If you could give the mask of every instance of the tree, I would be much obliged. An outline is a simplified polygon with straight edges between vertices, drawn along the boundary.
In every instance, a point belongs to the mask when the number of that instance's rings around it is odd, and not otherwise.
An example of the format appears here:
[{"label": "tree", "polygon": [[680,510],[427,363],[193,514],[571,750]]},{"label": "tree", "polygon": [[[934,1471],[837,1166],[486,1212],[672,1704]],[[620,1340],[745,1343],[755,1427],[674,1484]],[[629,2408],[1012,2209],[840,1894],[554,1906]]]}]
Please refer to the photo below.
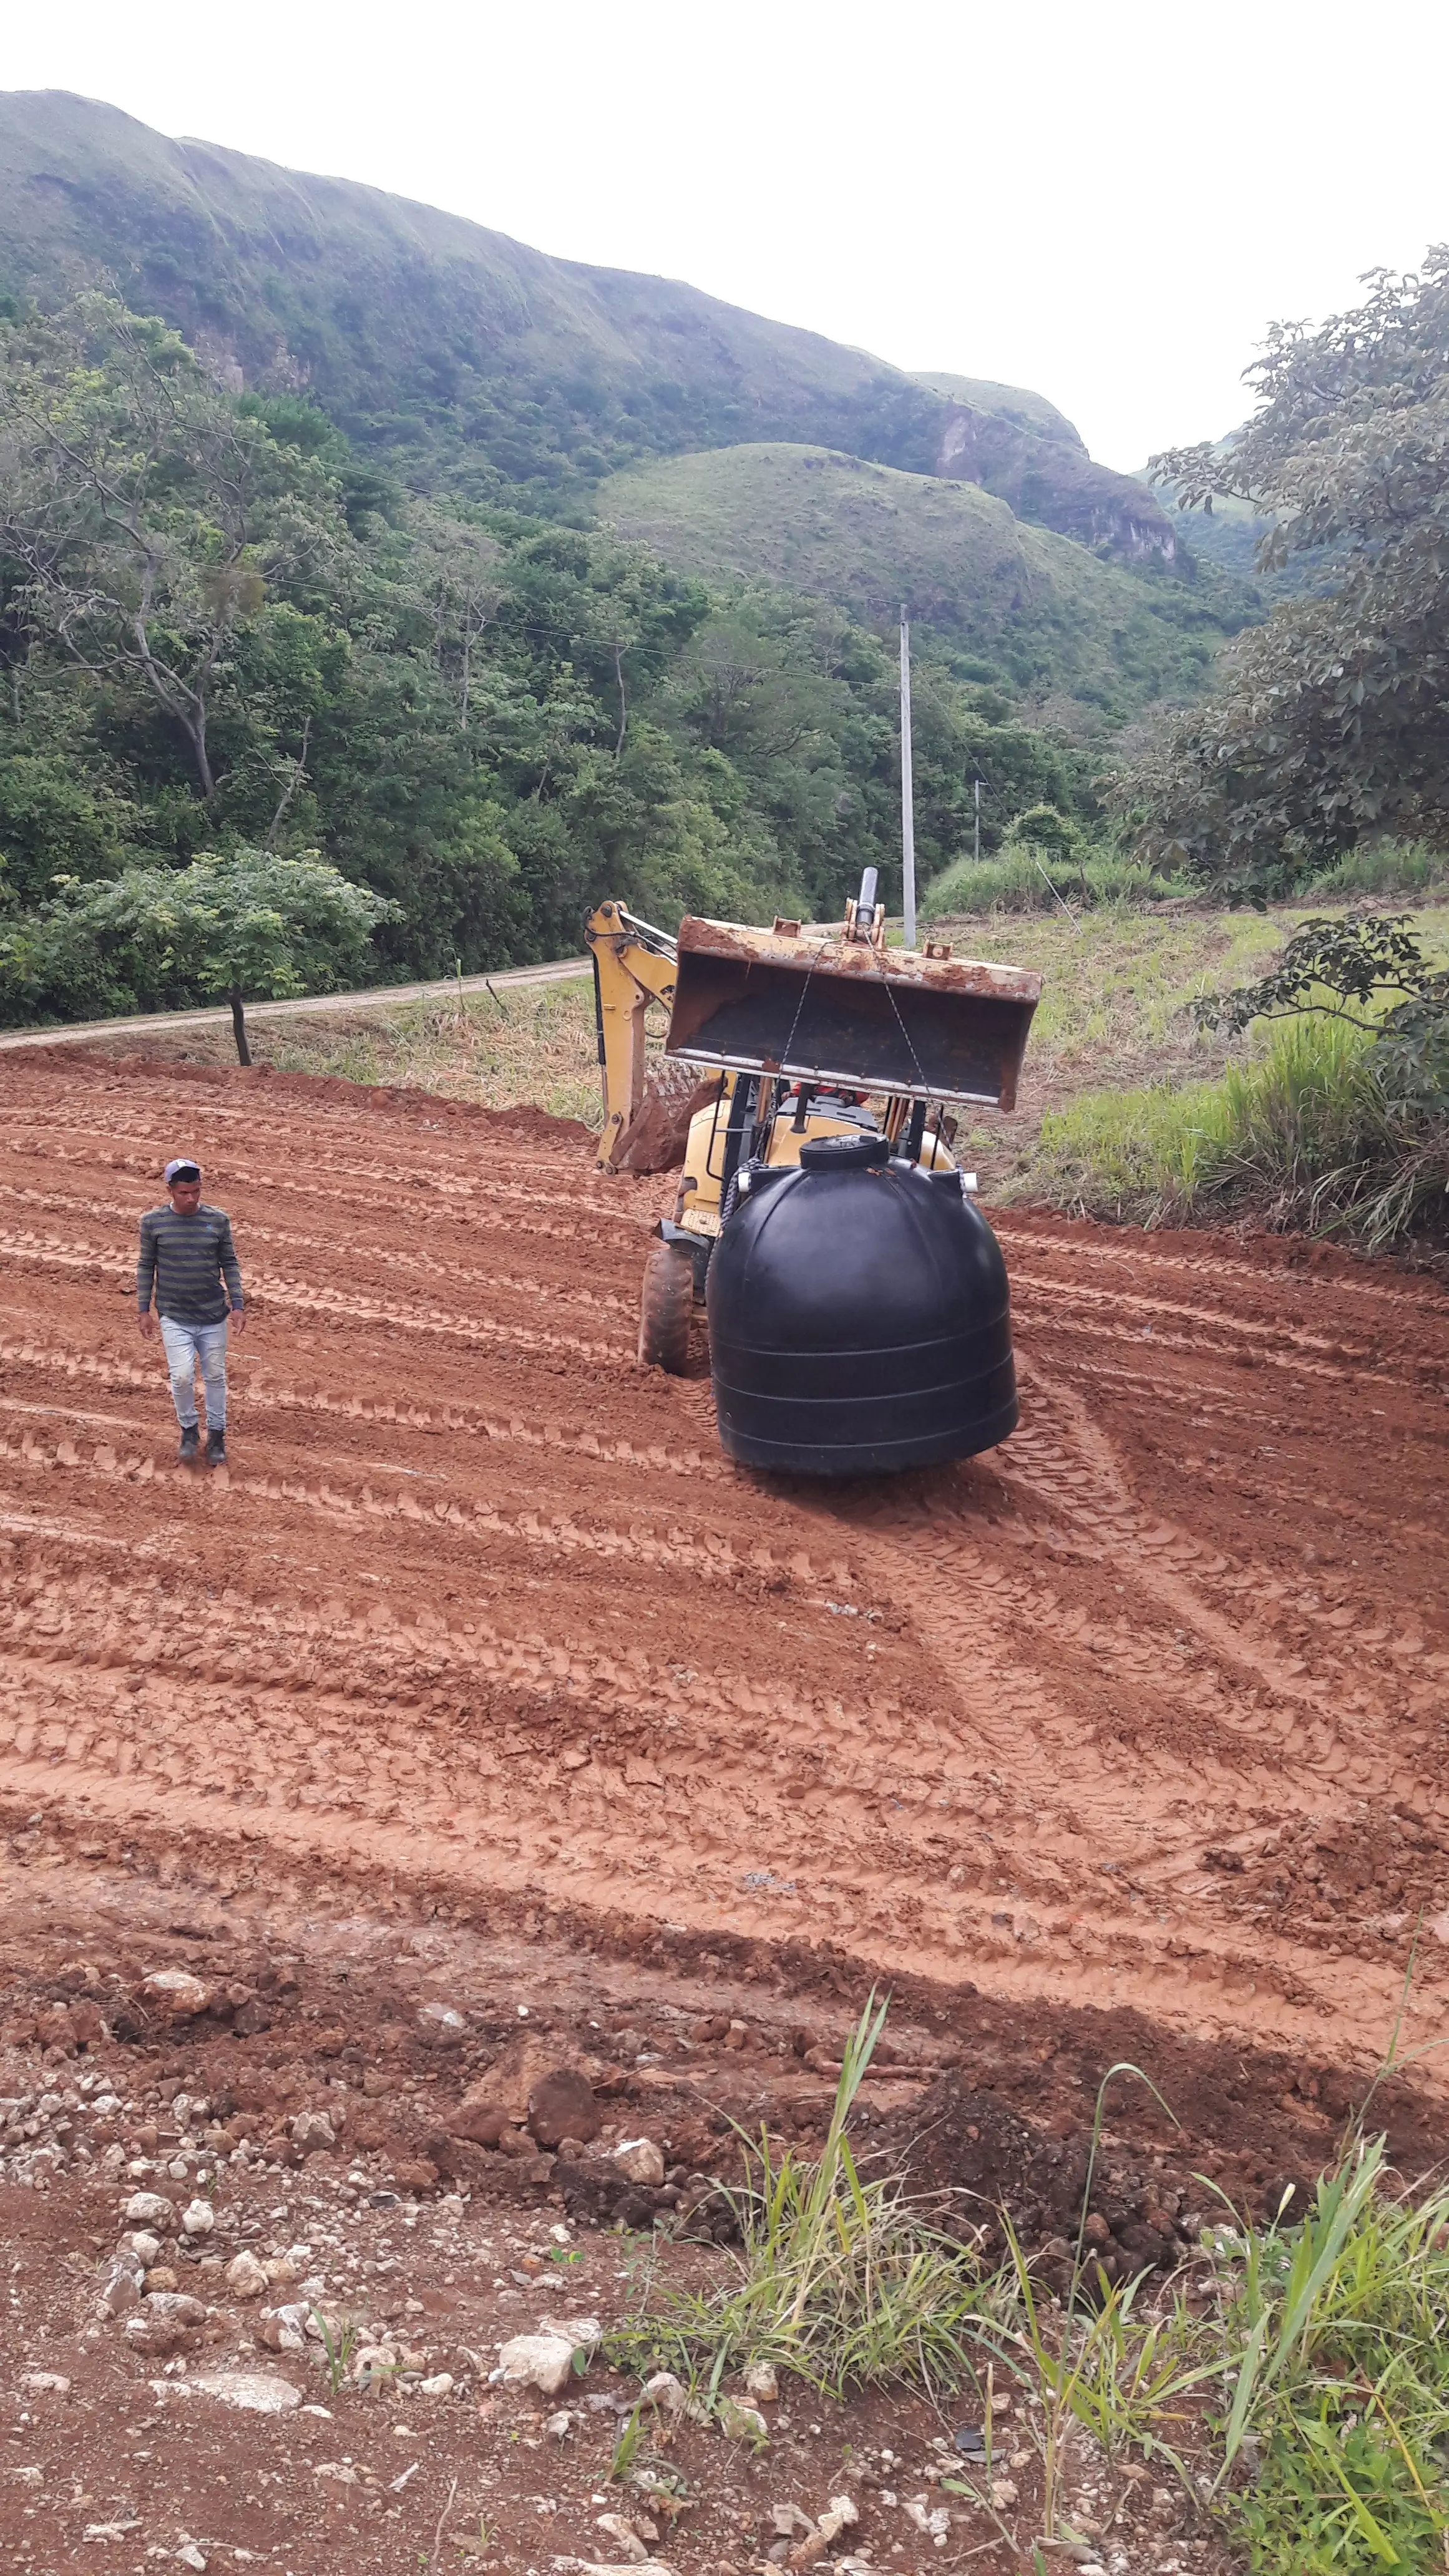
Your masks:
[{"label": "tree", "polygon": [[1192,1005],[1199,1024],[1241,1034],[1256,1018],[1277,1019],[1312,1013],[1338,1019],[1372,1039],[1373,1069],[1387,1099],[1399,1111],[1443,1120],[1449,1113],[1449,970],[1429,964],[1408,914],[1341,919],[1314,917],[1301,924],[1285,945],[1274,968],[1264,977],[1226,993],[1203,996]]},{"label": "tree", "polygon": [[219,786],[211,732],[214,712],[235,686],[235,636],[261,613],[273,571],[324,554],[347,535],[339,503],[320,470],[278,446],[262,420],[242,413],[207,377],[176,334],[101,295],[84,295],[62,316],[7,328],[0,346],[0,553],[11,566],[12,612],[27,641],[47,636],[94,682],[134,681],[184,740],[201,793],[209,804]]},{"label": "tree", "polygon": [[1309,549],[1328,549],[1335,580],[1329,592],[1284,604],[1225,655],[1222,692],[1202,710],[1168,724],[1118,783],[1149,856],[1229,877],[1251,894],[1283,888],[1372,835],[1395,831],[1449,839],[1449,245],[1431,250],[1420,273],[1370,272],[1365,302],[1319,326],[1277,325],[1250,376],[1262,406],[1235,441],[1156,456],[1149,471],[1178,485],[1179,506],[1210,509],[1215,493],[1241,496],[1273,520],[1259,556],[1265,569]]},{"label": "tree", "polygon": [[245,999],[332,990],[362,979],[370,966],[372,933],[397,907],[345,879],[313,853],[295,860],[244,849],[229,857],[203,856],[183,870],[129,869],[111,883],[64,887],[52,902],[0,936],[0,997],[12,1005],[6,1016],[37,1016],[54,1009],[163,1007],[207,997],[229,1000],[239,1063],[251,1063],[244,1013]]}]

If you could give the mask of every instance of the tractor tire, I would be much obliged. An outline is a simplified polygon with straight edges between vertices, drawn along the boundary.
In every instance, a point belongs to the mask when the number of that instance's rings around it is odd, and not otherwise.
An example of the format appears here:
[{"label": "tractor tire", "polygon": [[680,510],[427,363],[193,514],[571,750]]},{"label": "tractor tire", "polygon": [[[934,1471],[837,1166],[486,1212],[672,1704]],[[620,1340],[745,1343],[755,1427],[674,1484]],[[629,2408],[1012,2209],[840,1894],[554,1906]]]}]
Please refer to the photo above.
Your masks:
[{"label": "tractor tire", "polygon": [[656,1237],[649,1245],[643,1276],[637,1356],[640,1366],[656,1366],[677,1377],[684,1374],[687,1366],[691,1315],[694,1301],[694,1264],[689,1254]]}]

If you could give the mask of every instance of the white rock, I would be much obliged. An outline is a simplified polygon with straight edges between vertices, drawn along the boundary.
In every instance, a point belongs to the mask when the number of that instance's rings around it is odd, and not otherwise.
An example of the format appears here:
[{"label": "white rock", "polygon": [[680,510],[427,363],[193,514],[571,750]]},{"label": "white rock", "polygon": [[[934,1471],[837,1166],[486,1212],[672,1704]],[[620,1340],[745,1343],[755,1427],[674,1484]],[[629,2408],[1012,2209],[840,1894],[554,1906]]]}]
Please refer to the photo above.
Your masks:
[{"label": "white rock", "polygon": [[744,2374],[744,2386],[749,2397],[761,2403],[775,2403],[778,2398],[777,2376],[773,2366],[766,2364],[756,2364],[749,2367]]},{"label": "white rock", "polygon": [[[620,2576],[619,2562],[597,2562],[575,2557],[558,2557],[553,2560],[553,2568],[563,2576]],[[676,2572],[668,2563],[646,2556],[641,2562],[631,2562],[631,2576],[676,2576]]]},{"label": "white rock", "polygon": [[944,2507],[931,2508],[927,2497],[922,2495],[905,2501],[902,2509],[916,2528],[938,2548],[944,2548],[949,2533],[950,2517],[948,2509]]},{"label": "white rock", "polygon": [[119,2317],[137,2308],[142,2295],[143,2267],[140,2259],[130,2247],[124,2245],[110,2258],[102,2274],[97,2297],[97,2314],[106,2318]]},{"label": "white rock", "polygon": [[993,2480],[990,2491],[990,2501],[993,2509],[1000,2510],[1017,2503],[1017,2489],[1015,2483],[1007,2477]]},{"label": "white rock", "polygon": [[198,2197],[190,2202],[182,2213],[181,2226],[183,2233],[194,2238],[207,2236],[213,2231],[215,2224],[215,2213],[209,2201]]},{"label": "white rock", "polygon": [[192,2375],[183,2381],[152,2383],[191,2396],[200,2395],[241,2410],[273,2415],[292,2413],[301,2403],[300,2391],[281,2376],[262,2371],[231,2370]]},{"label": "white rock", "polygon": [[212,1989],[188,1971],[172,1968],[155,1972],[143,1981],[140,1991],[144,1999],[171,2018],[191,2018],[205,2011],[212,2000]]},{"label": "white rock", "polygon": [[686,2419],[703,2424],[710,2420],[707,2409],[691,2397],[675,2374],[662,2370],[652,2375],[643,2387],[641,2401],[653,2404],[669,2417]]},{"label": "white rock", "polygon": [[665,2164],[662,2152],[654,2141],[642,2137],[623,2141],[613,2151],[612,2160],[621,2173],[635,2183],[646,2186],[660,2186],[664,2182]]},{"label": "white rock", "polygon": [[559,2334],[543,2333],[514,2337],[498,2349],[498,2376],[507,2384],[532,2385],[551,2398],[559,2395],[573,2376],[574,2344]]},{"label": "white rock", "polygon": [[772,2516],[776,2536],[784,2539],[813,2538],[817,2529],[811,2517],[793,2502],[773,2505]]},{"label": "white rock", "polygon": [[186,2542],[174,2553],[178,2562],[192,2571],[198,2571],[198,2576],[203,2576],[208,2562],[199,2547],[193,2542]]},{"label": "white rock", "polygon": [[543,2428],[546,2434],[557,2440],[561,2441],[567,2437],[574,2419],[573,2413],[566,2409],[560,2409],[545,2419]]},{"label": "white rock", "polygon": [[827,2546],[835,2540],[843,2530],[855,2526],[859,2518],[857,2508],[849,2495],[843,2494],[831,2499],[826,2511],[820,2517],[818,2529]]},{"label": "white rock", "polygon": [[336,2131],[327,2113],[320,2111],[304,2111],[292,2120],[290,2132],[293,2143],[306,2151],[332,2148],[336,2143]]},{"label": "white rock", "polygon": [[253,2329],[255,2339],[264,2349],[280,2352],[301,2352],[306,2349],[308,2310],[300,2302],[262,2310]]},{"label": "white rock", "polygon": [[585,2348],[591,2352],[598,2342],[602,2331],[600,2320],[592,2314],[576,2314],[562,2317],[545,2313],[537,2320],[537,2331],[558,2336],[568,2340],[574,2348]]},{"label": "white rock", "polygon": [[467,2023],[464,2015],[455,2009],[439,2002],[429,2002],[418,2011],[415,2025],[419,2037],[425,2045],[443,2049],[458,2047],[467,2035]]},{"label": "white rock", "polygon": [[160,2262],[162,2250],[161,2240],[147,2231],[138,2230],[122,2240],[123,2247],[133,2252],[144,2269],[148,2270]]},{"label": "white rock", "polygon": [[452,2394],[454,2383],[452,2375],[446,2372],[435,2374],[420,2381],[419,2386],[419,2393],[427,2397],[442,2398]]},{"label": "white rock", "polygon": [[718,2421],[727,2438],[759,2442],[768,2439],[768,2427],[764,2418],[755,2407],[744,2405],[728,2395],[718,2401]]},{"label": "white rock", "polygon": [[245,2300],[261,2296],[269,2285],[267,2273],[256,2256],[247,2249],[242,2249],[227,2266],[224,2277],[227,2288],[236,2299]]},{"label": "white rock", "polygon": [[60,2374],[42,2371],[33,2371],[22,2376],[19,2383],[22,2390],[32,2394],[53,2393],[62,2395],[69,2393],[71,2383],[69,2378]]},{"label": "white rock", "polygon": [[125,2204],[122,2215],[129,2226],[139,2228],[160,2227],[169,2232],[175,2223],[175,2210],[172,2201],[157,2193],[142,2191],[132,2195]]},{"label": "white rock", "polygon": [[619,2513],[609,2512],[596,2516],[596,2526],[618,2545],[627,2560],[637,2565],[648,2562],[651,2552],[629,2521]]}]

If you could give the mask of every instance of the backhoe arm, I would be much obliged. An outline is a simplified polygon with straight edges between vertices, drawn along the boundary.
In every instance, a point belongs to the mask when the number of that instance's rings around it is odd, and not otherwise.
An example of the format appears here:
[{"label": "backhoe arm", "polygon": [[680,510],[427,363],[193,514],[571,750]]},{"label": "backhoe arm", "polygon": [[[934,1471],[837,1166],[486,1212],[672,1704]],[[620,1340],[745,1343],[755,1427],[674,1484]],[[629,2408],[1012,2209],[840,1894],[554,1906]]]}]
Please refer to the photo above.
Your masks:
[{"label": "backhoe arm", "polygon": [[586,934],[594,965],[597,1042],[605,1115],[596,1168],[610,1171],[621,1139],[641,1107],[645,1083],[645,1011],[651,998],[670,1011],[674,1001],[677,947],[676,940],[611,902],[599,906],[587,921]]}]

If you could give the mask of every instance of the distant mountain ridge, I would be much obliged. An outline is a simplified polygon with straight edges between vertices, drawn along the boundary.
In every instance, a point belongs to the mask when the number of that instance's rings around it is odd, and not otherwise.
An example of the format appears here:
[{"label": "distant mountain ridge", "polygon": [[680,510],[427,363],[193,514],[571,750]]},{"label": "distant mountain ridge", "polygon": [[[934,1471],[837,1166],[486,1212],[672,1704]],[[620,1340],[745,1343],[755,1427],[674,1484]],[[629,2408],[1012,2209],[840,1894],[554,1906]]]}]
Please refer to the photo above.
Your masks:
[{"label": "distant mountain ridge", "polygon": [[908,471],[976,485],[1007,502],[1015,514],[1128,564],[1172,565],[1178,546],[1173,522],[1144,484],[1094,463],[1069,421],[1040,395],[968,377],[909,373],[819,335],[738,309],[675,281],[555,259],[474,223],[354,182],[302,174],[203,142],[170,140],[110,106],[50,91],[0,93],[0,288],[44,301],[83,283],[107,280],[136,308],[161,313],[234,390],[306,391],[360,444],[411,460],[414,481],[441,475],[466,494],[588,495],[604,476],[641,458],[775,440],[828,448]]}]

